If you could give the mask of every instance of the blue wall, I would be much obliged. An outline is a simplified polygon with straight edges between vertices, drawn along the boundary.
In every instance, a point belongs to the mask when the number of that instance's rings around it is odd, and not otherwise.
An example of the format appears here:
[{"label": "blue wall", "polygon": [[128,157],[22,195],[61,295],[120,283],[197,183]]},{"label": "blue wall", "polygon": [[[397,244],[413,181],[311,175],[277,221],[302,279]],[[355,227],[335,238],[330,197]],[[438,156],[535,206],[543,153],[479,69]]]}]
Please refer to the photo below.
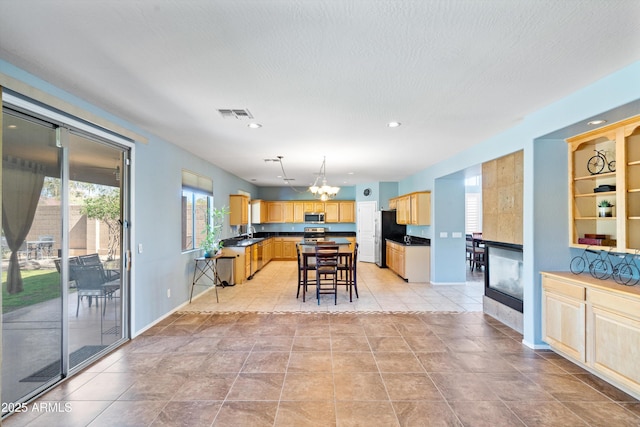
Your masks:
[{"label": "blue wall", "polygon": [[[143,243],[143,254],[133,253],[131,288],[131,313],[132,335],[137,333],[184,303],[188,301],[194,258],[201,255],[201,251],[181,253],[181,172],[183,168],[212,178],[214,183],[214,202],[217,207],[229,204],[229,194],[235,194],[240,189],[257,194],[257,188],[252,184],[238,178],[184,150],[157,137],[120,118],[116,117],[65,92],[0,59],[0,72],[112,122],[148,138],[148,144],[136,143],[134,150],[134,166],[132,179],[134,202],[131,225],[132,239],[132,249]],[[224,237],[228,236],[232,230],[228,224],[224,229]],[[171,298],[167,298],[167,289],[171,289]]]},{"label": "blue wall", "polygon": [[[540,283],[539,272],[545,270],[567,270],[571,254],[568,249],[567,212],[567,192],[561,188],[567,185],[567,148],[562,141],[535,141],[539,138],[583,121],[598,114],[624,105],[640,99],[640,61],[629,66],[527,116],[517,125],[481,142],[465,151],[399,182],[399,194],[423,190],[433,190],[437,179],[519,150],[524,150],[524,201],[523,237],[525,250],[525,285],[524,342],[533,347],[543,344],[540,331],[541,319]],[[437,281],[446,278],[450,270],[459,268],[459,248],[436,241],[432,242],[432,280]],[[447,204],[433,203],[432,208],[432,224],[428,232],[439,227],[438,221],[445,219]],[[551,189],[559,189],[552,195],[562,204],[555,214],[543,214],[541,204],[547,207]],[[453,223],[447,218],[447,227],[464,230],[464,219],[458,224]],[[545,241],[546,235],[554,237]]]},{"label": "blue wall", "polygon": [[[431,269],[431,281],[436,284],[445,283],[464,283],[466,279],[466,271],[467,265],[466,260],[465,219],[465,190],[463,174],[455,174],[451,176],[435,179],[435,188],[432,194],[432,206],[437,206],[432,215],[432,223],[433,235],[431,239],[432,248],[430,261],[432,266],[448,265],[448,268]],[[460,233],[460,238],[454,238],[452,233]]]},{"label": "blue wall", "polygon": [[[536,139],[600,113],[640,99],[640,62],[637,62],[571,95],[527,116],[517,125],[483,141],[461,153],[415,174],[397,184],[370,185],[380,206],[387,207],[389,197],[414,191],[433,190],[432,226],[426,227],[410,227],[409,234],[431,236],[434,230],[464,230],[464,216],[448,216],[451,208],[459,209],[464,197],[463,185],[440,179],[480,163],[523,149],[525,165],[524,224],[524,242],[526,257],[525,324],[524,341],[532,346],[541,345],[539,271],[545,269],[566,269],[569,259],[566,236],[559,243],[557,236],[566,233],[566,211],[551,215],[542,210],[549,200],[549,187],[566,184],[566,169],[563,171],[561,156],[566,156],[566,149],[561,142]],[[194,253],[181,254],[179,237],[181,168],[214,178],[216,206],[229,205],[228,195],[242,190],[250,192],[253,198],[274,199],[287,198],[274,195],[270,189],[260,189],[139,128],[123,118],[116,117],[69,94],[0,59],[0,72],[149,138],[149,144],[136,144],[134,179],[135,203],[132,220],[133,248],[142,243],[145,249],[142,254],[134,254],[134,275],[132,279],[132,322],[134,335],[188,300],[189,281]],[[460,247],[435,240],[432,247],[432,279],[448,278],[446,271],[459,269]],[[362,200],[361,193],[364,186],[341,189],[340,198]],[[448,201],[442,189],[454,190],[455,197]],[[566,194],[552,194],[566,204]],[[172,288],[172,298],[165,297],[167,287]],[[553,156],[557,163],[547,162]],[[231,233],[230,227],[225,227],[225,233]]]}]

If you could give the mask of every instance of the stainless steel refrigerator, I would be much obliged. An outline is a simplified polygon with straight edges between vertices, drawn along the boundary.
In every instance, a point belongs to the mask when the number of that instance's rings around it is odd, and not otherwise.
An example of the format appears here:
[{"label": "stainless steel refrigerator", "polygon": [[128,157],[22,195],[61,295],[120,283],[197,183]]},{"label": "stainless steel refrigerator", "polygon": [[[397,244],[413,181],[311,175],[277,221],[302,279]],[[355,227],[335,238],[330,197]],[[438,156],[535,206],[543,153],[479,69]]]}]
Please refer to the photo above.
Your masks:
[{"label": "stainless steel refrigerator", "polygon": [[406,225],[401,225],[396,223],[396,211],[377,211],[375,218],[375,262],[379,267],[386,268],[386,238],[394,238],[401,242],[406,233]]}]

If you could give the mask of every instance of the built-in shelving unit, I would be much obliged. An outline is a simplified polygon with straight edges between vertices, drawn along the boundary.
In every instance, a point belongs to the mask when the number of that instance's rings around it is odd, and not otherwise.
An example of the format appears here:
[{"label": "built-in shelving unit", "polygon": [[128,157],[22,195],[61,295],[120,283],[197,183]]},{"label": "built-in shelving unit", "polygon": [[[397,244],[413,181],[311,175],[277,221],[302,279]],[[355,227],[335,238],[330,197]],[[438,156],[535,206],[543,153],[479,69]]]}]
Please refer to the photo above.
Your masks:
[{"label": "built-in shelving unit", "polygon": [[[584,241],[591,236],[597,236],[597,242],[607,250],[611,247],[618,251],[632,253],[640,249],[640,115],[568,139],[569,147],[569,178],[570,246],[575,247],[593,246],[593,241]],[[600,171],[589,170],[588,165],[591,158],[599,153],[605,157],[604,166]],[[611,216],[599,216],[597,204],[605,200],[614,205]],[[607,190],[595,192],[595,188],[604,188]]]}]

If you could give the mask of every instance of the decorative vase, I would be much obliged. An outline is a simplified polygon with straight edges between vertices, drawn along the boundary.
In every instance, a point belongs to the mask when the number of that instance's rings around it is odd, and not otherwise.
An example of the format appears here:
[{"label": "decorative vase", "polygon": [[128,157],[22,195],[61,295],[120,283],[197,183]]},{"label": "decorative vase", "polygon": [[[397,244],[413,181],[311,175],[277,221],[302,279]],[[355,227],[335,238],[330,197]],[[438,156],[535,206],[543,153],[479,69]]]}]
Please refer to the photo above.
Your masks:
[{"label": "decorative vase", "polygon": [[598,207],[598,216],[601,217],[612,217],[612,207]]}]

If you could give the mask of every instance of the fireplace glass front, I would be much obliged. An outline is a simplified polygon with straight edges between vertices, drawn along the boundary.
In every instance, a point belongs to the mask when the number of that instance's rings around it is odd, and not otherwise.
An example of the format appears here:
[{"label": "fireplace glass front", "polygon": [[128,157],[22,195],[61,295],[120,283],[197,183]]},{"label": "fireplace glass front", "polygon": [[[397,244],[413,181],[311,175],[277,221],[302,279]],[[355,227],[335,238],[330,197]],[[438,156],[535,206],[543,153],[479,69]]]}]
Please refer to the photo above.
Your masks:
[{"label": "fireplace glass front", "polygon": [[497,245],[493,243],[487,245],[487,256],[488,254],[485,281],[485,294],[490,297],[519,311],[522,312],[523,289],[523,260],[521,247],[513,247],[505,245]]}]

